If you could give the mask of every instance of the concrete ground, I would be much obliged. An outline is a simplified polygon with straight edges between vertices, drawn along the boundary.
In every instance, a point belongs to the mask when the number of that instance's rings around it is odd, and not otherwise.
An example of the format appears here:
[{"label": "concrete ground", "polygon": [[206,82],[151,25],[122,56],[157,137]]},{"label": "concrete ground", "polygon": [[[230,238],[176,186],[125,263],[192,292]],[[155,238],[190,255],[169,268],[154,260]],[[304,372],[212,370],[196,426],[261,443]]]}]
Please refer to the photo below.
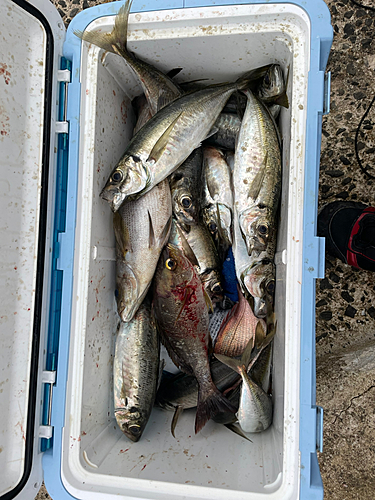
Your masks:
[{"label": "concrete ground", "polygon": [[[327,255],[325,279],[317,281],[316,292],[316,316],[317,404],[324,406],[324,452],[318,455],[327,500],[373,500],[375,493],[375,282],[372,272],[358,271]],[[332,72],[331,113],[323,119],[323,127],[319,200],[319,208],[334,200],[352,200],[374,205],[373,182],[362,173],[356,160],[354,145],[357,126],[374,95],[375,43],[373,35],[375,26],[375,12],[358,6],[351,0],[325,0],[331,12],[335,36],[327,68]],[[364,122],[358,140],[358,149],[364,165],[373,165],[375,146],[374,128],[375,105]],[[53,0],[66,24],[80,11],[98,3],[90,0]],[[50,499],[43,485],[36,499]],[[375,5],[371,0],[358,0],[365,5]],[[370,172],[375,176],[375,167]]]}]

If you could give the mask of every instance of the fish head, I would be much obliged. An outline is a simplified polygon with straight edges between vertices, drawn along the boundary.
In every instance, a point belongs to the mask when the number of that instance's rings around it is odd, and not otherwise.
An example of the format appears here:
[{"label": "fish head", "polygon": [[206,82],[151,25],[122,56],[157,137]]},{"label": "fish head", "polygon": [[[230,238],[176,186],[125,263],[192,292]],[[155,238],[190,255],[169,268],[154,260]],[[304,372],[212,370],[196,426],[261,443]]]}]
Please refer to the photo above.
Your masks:
[{"label": "fish head", "polygon": [[268,242],[271,236],[272,227],[271,222],[273,219],[273,214],[271,208],[261,205],[257,205],[245,211],[240,215],[239,219],[241,231],[246,244],[247,250],[249,255],[259,256],[259,254],[267,249]]},{"label": "fish head", "polygon": [[131,196],[141,193],[149,184],[149,177],[148,170],[141,159],[135,156],[130,155],[123,157],[112,172],[105,186],[100,194],[101,198],[109,203],[113,212],[117,211],[125,200]]},{"label": "fish head", "polygon": [[232,225],[232,211],[225,204],[217,203],[205,208],[202,213],[203,220],[209,231],[214,241],[220,255],[224,255],[225,256],[230,246],[232,246],[232,233],[231,229]]},{"label": "fish head", "polygon": [[132,268],[128,263],[123,261],[121,262],[117,262],[117,267],[116,288],[115,295],[117,303],[117,309],[122,321],[129,322],[133,317],[144,295],[140,296],[139,290],[140,288],[137,277]]},{"label": "fish head", "polygon": [[279,64],[272,64],[267,71],[262,79],[260,84],[258,88],[258,94],[261,99],[266,102],[271,101],[285,93],[286,87],[283,72]]},{"label": "fish head", "polygon": [[183,251],[176,246],[170,243],[169,242],[162,252],[159,261],[156,273],[155,281],[156,293],[157,295],[165,298],[171,296],[171,289],[181,284],[186,285],[192,280],[194,273],[193,265],[185,255]]},{"label": "fish head", "polygon": [[115,414],[116,420],[118,425],[122,431],[128,438],[134,442],[138,442],[142,434],[146,425],[148,417],[145,415],[143,415],[142,409],[138,406],[134,405],[130,406],[116,410],[115,409]]},{"label": "fish head", "polygon": [[217,270],[212,270],[200,276],[202,282],[205,290],[208,295],[213,303],[222,302],[224,298],[224,294],[221,282],[221,278]]},{"label": "fish head", "polygon": [[199,209],[194,199],[191,194],[186,188],[185,186],[180,189],[172,190],[172,209],[174,214],[176,218],[181,224],[185,224],[190,225],[198,222],[198,215]]},{"label": "fish head", "polygon": [[242,273],[241,278],[242,282],[246,289],[254,299],[254,314],[259,318],[264,318],[267,314],[267,309],[273,304],[275,288],[275,267],[272,261],[265,259],[248,268]]}]

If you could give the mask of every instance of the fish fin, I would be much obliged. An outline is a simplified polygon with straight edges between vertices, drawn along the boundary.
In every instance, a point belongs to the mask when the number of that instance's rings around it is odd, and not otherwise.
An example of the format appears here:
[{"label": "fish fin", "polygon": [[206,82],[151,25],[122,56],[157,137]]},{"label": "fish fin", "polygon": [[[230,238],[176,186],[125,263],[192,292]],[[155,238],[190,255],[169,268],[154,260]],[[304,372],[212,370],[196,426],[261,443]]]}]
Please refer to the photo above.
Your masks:
[{"label": "fish fin", "polygon": [[164,107],[171,102],[171,99],[166,95],[164,91],[160,89],[157,104],[157,111],[158,111]]},{"label": "fish fin", "polygon": [[254,201],[257,198],[262,187],[266,172],[266,167],[268,155],[267,151],[266,153],[263,162],[262,168],[259,171],[255,176],[252,182],[248,192],[248,197],[253,199]]},{"label": "fish fin", "polygon": [[123,219],[120,214],[116,212],[113,217],[113,224],[115,236],[116,241],[119,247],[121,253],[124,257],[128,252],[132,252],[131,242],[128,229]]},{"label": "fish fin", "polygon": [[241,366],[245,366],[246,370],[251,360],[251,356],[254,345],[254,338],[251,338],[247,344],[241,356],[241,358],[240,362]]},{"label": "fish fin", "polygon": [[182,361],[179,357],[173,350],[171,345],[166,335],[164,335],[162,329],[158,329],[160,334],[162,344],[164,345],[168,353],[168,354],[172,361],[176,366],[178,368],[185,373],[189,375],[194,375],[194,374],[191,368]]},{"label": "fish fin", "polygon": [[255,346],[259,349],[262,344],[264,340],[266,335],[261,321],[258,321],[256,326],[255,333]]},{"label": "fish fin", "polygon": [[167,244],[169,237],[172,224],[172,216],[170,216],[165,226],[164,227],[162,232],[158,240],[158,245],[160,248],[161,249]]},{"label": "fish fin", "polygon": [[198,266],[199,268],[199,264],[197,259],[192,249],[178,224],[176,224],[176,227],[179,234],[183,251],[185,255],[194,266]]},{"label": "fish fin", "polygon": [[242,373],[242,362],[234,358],[231,358],[227,356],[215,353],[214,356],[220,361],[224,364],[231,368],[236,372],[241,375]]},{"label": "fish fin", "polygon": [[73,30],[74,35],[75,35],[82,40],[99,47],[109,52],[116,53],[113,48],[111,41],[110,34],[93,31],[86,30],[82,32],[81,30]]},{"label": "fish fin", "polygon": [[103,33],[96,31],[90,31],[86,30],[83,32],[78,30],[74,30],[74,34],[83,40],[93,44],[105,50],[122,56],[127,60],[131,57],[126,48],[127,42],[128,18],[132,2],[132,0],[127,0],[118,12],[115,18],[115,24],[111,33]]},{"label": "fish fin", "polygon": [[150,212],[148,210],[149,226],[149,235],[148,248],[150,249],[156,246],[156,240],[152,222],[152,220]]},{"label": "fish fin", "polygon": [[252,443],[253,443],[244,433],[241,428],[234,424],[228,423],[230,424],[224,424],[225,427],[236,434]]},{"label": "fish fin", "polygon": [[183,69],[184,68],[173,68],[173,69],[166,73],[166,77],[167,76],[171,79],[172,79],[180,73]]},{"label": "fish fin", "polygon": [[200,388],[198,390],[198,399],[195,422],[195,432],[196,434],[202,429],[209,419],[222,412],[228,412],[228,411],[236,414],[237,410],[228,399],[224,397],[212,382],[211,391],[204,397]]},{"label": "fish fin", "polygon": [[284,107],[287,109],[289,108],[289,103],[286,91],[283,92],[283,93],[274,100],[274,103]]},{"label": "fish fin", "polygon": [[203,287],[203,290],[205,302],[209,311],[213,313],[214,312],[213,305],[211,299],[208,294],[206,290]]},{"label": "fish fin", "polygon": [[218,127],[214,125],[210,130],[204,139],[205,140],[214,135],[219,131],[219,128]]},{"label": "fish fin", "polygon": [[182,114],[182,110],[177,117],[176,117],[159,138],[154,145],[149,155],[148,161],[153,160],[157,162],[162,155],[165,149],[169,139],[171,133],[175,125],[181,116]]},{"label": "fish fin", "polygon": [[177,423],[178,420],[183,411],[183,407],[179,405],[177,405],[172,419],[171,426],[171,431],[172,435],[176,440],[175,431],[175,430]]},{"label": "fish fin", "polygon": [[175,326],[177,323],[178,319],[179,319],[182,312],[186,305],[187,300],[188,298],[189,292],[193,291],[192,290],[189,286],[186,286],[184,290],[184,295],[181,307],[179,312],[175,321]]},{"label": "fish fin", "polygon": [[[157,392],[159,389],[162,381],[164,369],[166,364],[166,361],[163,359],[161,359],[159,366],[158,380],[157,387]],[[170,372],[166,372],[164,373],[168,373]]]},{"label": "fish fin", "polygon": [[132,3],[132,0],[126,0],[125,4],[121,7],[117,14],[115,18],[115,22],[114,27],[111,34],[117,46],[127,52],[126,45],[127,47],[128,27],[128,20]]}]

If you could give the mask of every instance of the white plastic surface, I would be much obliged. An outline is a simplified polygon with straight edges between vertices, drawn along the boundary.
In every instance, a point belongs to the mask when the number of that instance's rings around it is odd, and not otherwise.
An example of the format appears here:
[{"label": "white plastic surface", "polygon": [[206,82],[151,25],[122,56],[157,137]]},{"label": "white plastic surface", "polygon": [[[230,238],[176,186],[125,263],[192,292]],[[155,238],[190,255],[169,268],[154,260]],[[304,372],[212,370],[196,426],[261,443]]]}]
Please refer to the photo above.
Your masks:
[{"label": "white plastic surface", "polygon": [[43,122],[43,113],[45,33],[40,23],[12,2],[4,0],[0,1],[0,31],[2,35],[0,73],[0,93],[1,97],[0,112],[0,183],[1,187],[0,206],[0,227],[1,231],[0,260],[1,285],[0,290],[0,399],[1,416],[0,421],[0,470],[8,472],[0,475],[0,494],[10,491],[17,485],[23,474],[25,455],[25,438],[27,430],[27,411],[29,388],[30,357],[33,325],[38,230]]},{"label": "white plastic surface", "polygon": [[[30,366],[35,300],[35,286],[38,246],[42,160],[42,145],[44,112],[46,32],[40,21],[10,0],[0,0],[0,152],[0,184],[1,188],[0,207],[0,225],[1,231],[0,254],[0,404],[1,411],[0,426],[0,496],[16,487],[23,476],[25,465],[25,437],[28,432],[34,437],[33,451],[28,458],[32,461],[32,469],[24,488],[16,498],[34,498],[40,487],[43,477],[39,447],[39,433],[41,405],[42,376],[48,306],[42,307],[41,316],[40,344],[35,429],[27,429]],[[34,0],[29,3],[39,9],[48,20],[54,34],[54,66],[58,64],[58,52],[61,48],[64,35],[63,23],[55,8],[46,0]],[[47,218],[46,248],[49,249],[51,222],[53,215],[54,189],[50,189],[48,196],[49,211]],[[47,250],[45,266],[45,283],[49,281],[50,255]],[[44,285],[43,303],[48,305],[49,288]],[[50,170],[49,185],[54,186],[54,168]],[[50,150],[52,165],[55,147],[53,135]],[[53,88],[52,99],[56,103],[57,85]]]},{"label": "white plastic surface", "polygon": [[[183,68],[176,81],[209,78],[214,82],[234,80],[247,70],[277,61],[289,75],[287,92],[291,106],[281,112],[281,131],[283,138],[283,188],[277,253],[286,256],[286,264],[279,258],[277,266],[276,311],[278,325],[274,348],[274,422],[266,432],[252,436],[252,444],[211,421],[198,435],[194,436],[194,411],[186,411],[178,421],[175,440],[170,433],[171,413],[155,408],[140,442],[131,443],[117,427],[113,415],[112,376],[116,319],[114,295],[115,283],[114,240],[111,211],[107,203],[99,198],[99,193],[131,136],[134,117],[130,101],[141,89],[123,59],[83,43],[81,76],[82,86],[81,145],[77,219],[72,320],[66,410],[61,472],[65,488],[75,497],[85,499],[123,498],[172,500],[185,498],[206,499],[297,499],[299,494],[299,379],[303,189],[304,183],[304,151],[310,30],[309,19],[303,10],[288,4],[267,4],[189,9],[130,15],[130,50],[166,71],[176,67]],[[94,22],[90,27],[110,31],[115,18],[105,17]]]}]

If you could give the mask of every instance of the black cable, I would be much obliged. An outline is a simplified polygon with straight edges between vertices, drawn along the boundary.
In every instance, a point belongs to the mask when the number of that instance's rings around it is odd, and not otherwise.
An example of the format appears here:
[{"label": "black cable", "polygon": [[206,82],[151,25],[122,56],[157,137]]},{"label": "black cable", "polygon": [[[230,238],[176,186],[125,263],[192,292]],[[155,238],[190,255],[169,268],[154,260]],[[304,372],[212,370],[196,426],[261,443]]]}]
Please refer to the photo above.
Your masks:
[{"label": "black cable", "polygon": [[375,101],[375,95],[372,100],[364,114],[361,119],[356,131],[355,140],[355,148],[356,158],[359,165],[363,173],[369,177],[371,179],[375,179],[375,176],[372,175],[368,173],[366,169],[363,165],[358,152],[358,138],[360,130],[361,127],[363,122],[367,116],[372,106]]},{"label": "black cable", "polygon": [[352,0],[350,1],[359,7],[363,7],[361,8],[368,9],[374,11],[375,11],[375,7],[370,6],[366,6],[357,2],[356,0]]}]

